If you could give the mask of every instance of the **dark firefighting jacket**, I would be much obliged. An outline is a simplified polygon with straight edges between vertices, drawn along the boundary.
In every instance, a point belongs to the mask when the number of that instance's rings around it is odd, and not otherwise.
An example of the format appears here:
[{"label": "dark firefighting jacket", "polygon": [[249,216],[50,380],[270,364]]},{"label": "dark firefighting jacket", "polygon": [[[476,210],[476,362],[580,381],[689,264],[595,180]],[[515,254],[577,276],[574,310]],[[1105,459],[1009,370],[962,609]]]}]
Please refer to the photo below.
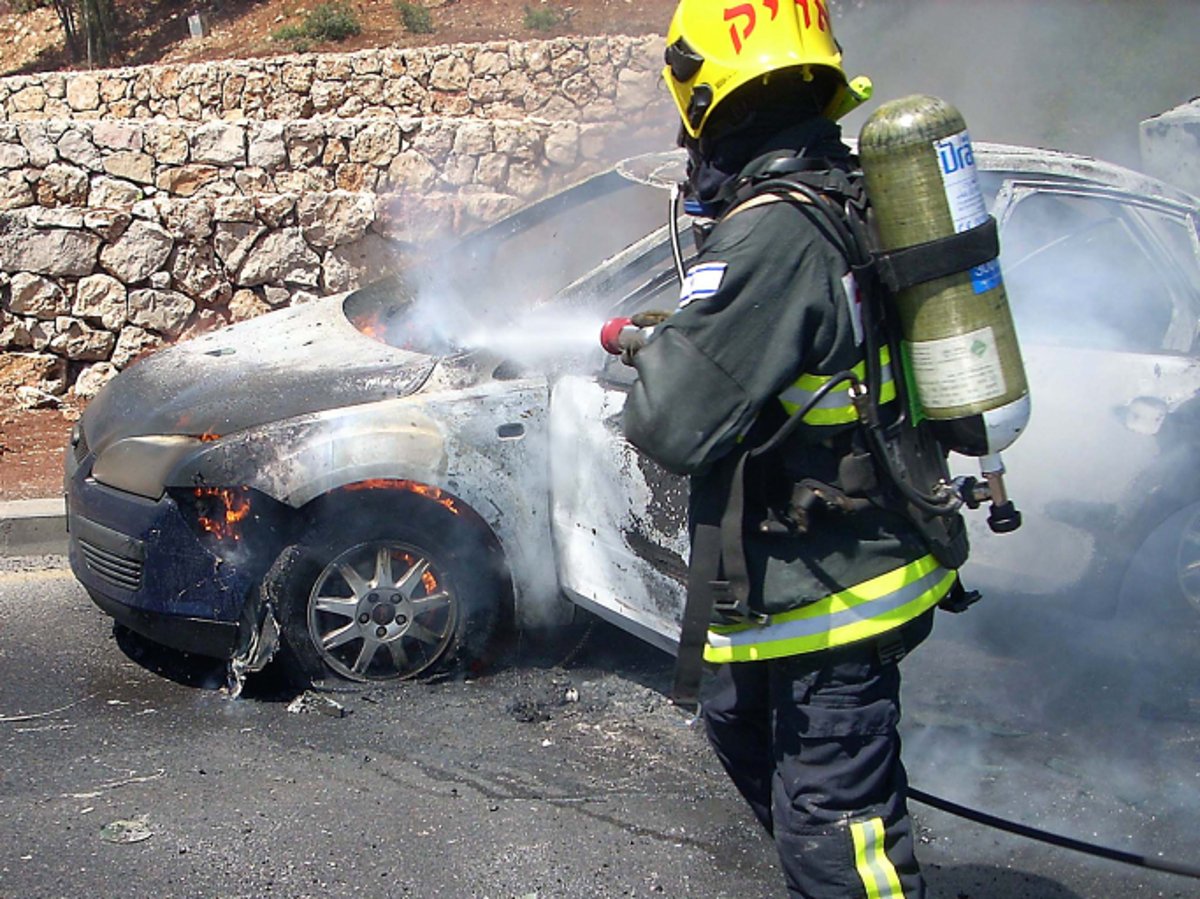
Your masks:
[{"label": "dark firefighting jacket", "polygon": [[[632,359],[639,375],[625,406],[624,427],[628,440],[672,471],[690,475],[689,525],[694,538],[698,525],[718,526],[728,501],[731,462],[741,453],[767,440],[809,393],[835,372],[864,366],[853,285],[846,262],[816,215],[801,202],[755,198],[725,214],[705,240],[683,283],[679,306]],[[786,495],[794,483],[806,477],[837,485],[840,459],[851,449],[855,418],[845,389],[830,394],[780,450],[749,474],[758,487],[748,496],[743,544],[749,576],[749,606],[756,617],[710,627],[705,657],[716,662],[752,660],[816,651],[877,636],[906,623],[938,603],[955,583],[954,573],[939,566],[911,522],[896,511],[874,506],[851,513],[819,508],[806,532],[763,533],[756,525],[766,514],[766,506]]]}]

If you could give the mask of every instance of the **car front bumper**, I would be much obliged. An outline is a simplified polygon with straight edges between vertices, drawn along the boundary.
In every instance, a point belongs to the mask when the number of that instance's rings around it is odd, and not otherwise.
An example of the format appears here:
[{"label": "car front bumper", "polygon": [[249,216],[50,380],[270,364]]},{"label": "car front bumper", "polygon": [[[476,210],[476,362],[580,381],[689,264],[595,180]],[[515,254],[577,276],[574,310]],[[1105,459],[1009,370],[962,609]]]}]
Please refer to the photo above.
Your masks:
[{"label": "car front bumper", "polygon": [[155,501],[105,486],[91,478],[91,456],[78,460],[68,451],[66,486],[69,536],[68,551],[71,568],[98,607],[120,623],[158,643],[179,650],[228,659],[237,646],[242,611],[254,581],[252,573],[210,550],[170,494]]}]

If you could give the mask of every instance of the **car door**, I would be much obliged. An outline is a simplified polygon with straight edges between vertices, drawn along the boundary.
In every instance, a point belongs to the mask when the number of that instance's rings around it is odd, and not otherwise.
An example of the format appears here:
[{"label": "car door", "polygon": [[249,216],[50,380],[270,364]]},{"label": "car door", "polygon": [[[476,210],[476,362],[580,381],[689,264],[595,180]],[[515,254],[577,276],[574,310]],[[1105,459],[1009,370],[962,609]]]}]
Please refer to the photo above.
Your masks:
[{"label": "car door", "polygon": [[[1199,493],[1193,476],[1164,496],[1162,485],[1183,446],[1172,440],[1171,420],[1195,401],[1200,385],[1200,370],[1193,354],[1200,303],[1200,281],[1194,213],[1182,206],[1089,184],[1009,179],[998,192],[994,213],[1001,226],[1002,265],[1030,385],[1033,412],[1027,430],[1005,455],[1010,493],[1025,517],[1018,532],[1000,537],[988,534],[979,516],[971,516],[973,547],[966,575],[982,586],[1022,595],[1067,596],[1084,584],[1098,588],[1088,602],[1110,602],[1120,584],[1094,584],[1094,575],[1135,551],[1150,521],[1160,521]],[[970,467],[958,459],[955,470]]]},{"label": "car door", "polygon": [[[560,586],[573,601],[667,651],[675,652],[684,596],[687,551],[686,514],[687,481],[662,469],[626,442],[620,422],[626,397],[635,377],[634,370],[600,349],[598,344],[585,369],[558,377],[552,386],[550,410],[552,488],[551,493],[552,524]],[[589,291],[603,297],[595,304],[597,337],[601,318],[648,309],[673,309],[678,299],[678,284],[671,265],[669,248],[659,233],[615,263]]]}]

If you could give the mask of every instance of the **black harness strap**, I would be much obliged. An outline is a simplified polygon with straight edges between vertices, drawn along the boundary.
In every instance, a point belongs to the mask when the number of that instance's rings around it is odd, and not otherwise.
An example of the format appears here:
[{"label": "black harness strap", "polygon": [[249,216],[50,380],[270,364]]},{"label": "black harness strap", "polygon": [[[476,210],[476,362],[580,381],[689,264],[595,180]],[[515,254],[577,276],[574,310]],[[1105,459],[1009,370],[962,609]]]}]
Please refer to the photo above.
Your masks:
[{"label": "black harness strap", "polygon": [[719,580],[721,560],[721,529],[713,525],[697,525],[694,531],[688,570],[687,595],[682,621],[672,697],[674,703],[693,712],[698,708],[699,690],[703,669],[703,651],[718,592],[723,592],[724,586]]},{"label": "black harness strap", "polygon": [[914,285],[965,271],[995,259],[1000,254],[996,220],[990,216],[983,224],[950,236],[896,250],[872,254],[881,280],[893,293]]}]

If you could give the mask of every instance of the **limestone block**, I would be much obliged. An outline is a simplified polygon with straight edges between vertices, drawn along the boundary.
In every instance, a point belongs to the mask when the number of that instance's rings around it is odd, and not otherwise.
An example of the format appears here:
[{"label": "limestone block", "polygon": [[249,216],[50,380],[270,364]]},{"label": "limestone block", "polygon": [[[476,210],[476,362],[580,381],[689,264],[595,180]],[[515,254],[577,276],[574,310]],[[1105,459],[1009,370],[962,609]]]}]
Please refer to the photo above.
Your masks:
[{"label": "limestone block", "polygon": [[189,148],[188,133],[182,126],[163,123],[156,125],[145,132],[145,148],[160,165],[177,165],[188,161]]},{"label": "limestone block", "polygon": [[98,322],[111,331],[118,331],[128,320],[127,290],[121,282],[107,274],[96,274],[80,279],[77,286],[75,299],[71,307],[71,314],[89,321]]},{"label": "limestone block", "polygon": [[381,177],[380,170],[373,165],[366,163],[347,163],[337,167],[334,177],[335,186],[337,190],[353,192],[374,191]]},{"label": "limestone block", "polygon": [[70,312],[70,301],[63,289],[54,281],[44,277],[26,272],[19,272],[11,278],[9,308],[12,313],[44,320],[52,320]]},{"label": "limestone block", "polygon": [[399,191],[410,191],[422,193],[430,189],[437,179],[437,168],[422,154],[414,150],[405,150],[398,154],[389,166],[385,184]]},{"label": "limestone block", "polygon": [[96,110],[100,105],[100,88],[99,81],[91,75],[76,75],[67,81],[65,89],[65,99],[70,108],[75,111]]},{"label": "limestone block", "polygon": [[272,308],[266,301],[257,296],[253,290],[247,289],[240,289],[234,293],[228,305],[229,315],[231,322],[237,322],[256,317],[268,311]]},{"label": "limestone block", "polygon": [[45,105],[47,98],[46,90],[38,85],[31,85],[14,92],[9,99],[12,109],[18,113],[36,112],[41,110]]},{"label": "limestone block", "polygon": [[493,151],[495,144],[491,125],[485,121],[469,121],[462,124],[458,129],[454,139],[453,148],[454,152],[463,155],[480,156]]},{"label": "limestone block", "polygon": [[0,172],[0,210],[14,209],[29,206],[34,203],[34,192],[22,173],[18,171]]},{"label": "limestone block", "polygon": [[266,235],[254,246],[238,273],[236,284],[240,286],[253,286],[271,283],[287,283],[305,286],[315,286],[319,283],[320,269],[320,257],[306,244],[300,228],[287,228]]},{"label": "limestone block", "polygon": [[349,243],[362,237],[375,220],[374,198],[368,194],[335,193],[331,194],[306,194],[300,197],[297,206],[297,219],[305,240],[310,246],[326,249]]},{"label": "limestone block", "polygon": [[146,153],[134,150],[125,150],[110,154],[103,161],[103,170],[114,177],[145,185],[154,184],[153,174],[154,159]]},{"label": "limestone block", "polygon": [[93,272],[101,241],[99,237],[84,231],[69,229],[33,229],[27,222],[14,219],[14,213],[0,214],[0,270],[12,272],[23,271],[53,276],[83,276]]},{"label": "limestone block", "polygon": [[129,319],[132,324],[157,333],[169,338],[174,338],[179,335],[195,307],[194,301],[185,295],[176,291],[147,288],[133,291],[129,295]]},{"label": "limestone block", "polygon": [[92,139],[97,147],[112,150],[142,150],[144,143],[144,132],[142,126],[123,122],[102,121],[95,122],[92,128]]},{"label": "limestone block", "polygon": [[[103,208],[84,211],[84,226],[102,237],[107,241],[114,241],[123,233],[132,220],[131,214],[119,209]],[[93,196],[96,191],[93,187]]]},{"label": "limestone block", "polygon": [[56,335],[50,339],[49,349],[54,353],[73,361],[99,361],[108,359],[114,349],[116,340],[114,334],[107,330],[97,329],[73,318],[63,317],[56,320]]},{"label": "limestone block", "polygon": [[148,278],[152,272],[159,271],[167,261],[174,243],[170,233],[158,225],[145,220],[134,220],[116,241],[110,243],[100,251],[100,264],[110,273],[125,284],[133,284]]},{"label": "limestone block", "polygon": [[224,122],[211,122],[197,128],[190,134],[190,157],[193,163],[207,163],[216,165],[245,164],[247,159],[246,138],[246,130],[243,125]]},{"label": "limestone block", "polygon": [[109,362],[97,362],[83,368],[77,378],[73,387],[74,394],[81,399],[90,399],[96,396],[104,385],[119,373],[119,369]]},{"label": "limestone block", "polygon": [[230,222],[232,223],[217,223],[214,241],[214,249],[224,264],[227,271],[235,271],[241,267],[254,244],[268,230],[261,225],[254,223]]},{"label": "limestone block", "polygon": [[266,195],[254,198],[256,212],[259,218],[270,228],[278,228],[286,222],[290,221],[295,208],[296,200],[294,196],[282,195]]},{"label": "limestone block", "polygon": [[213,206],[213,221],[218,222],[255,222],[255,209],[252,197],[237,195],[239,196],[220,197],[215,200]]},{"label": "limestone block", "polygon": [[314,164],[320,159],[324,145],[324,133],[320,123],[313,121],[288,122],[284,129],[284,138],[289,164],[294,168],[303,168]]},{"label": "limestone block", "polygon": [[86,204],[90,185],[87,172],[80,168],[60,163],[53,163],[44,169],[36,184],[35,191],[37,202],[44,206],[54,206],[63,205],[80,206]]},{"label": "limestone block", "polygon": [[433,66],[429,79],[430,88],[439,91],[458,91],[465,90],[470,80],[471,71],[467,62],[458,55],[446,55],[436,61]]},{"label": "limestone block", "polygon": [[58,159],[57,149],[47,133],[43,123],[25,123],[18,126],[18,134],[22,145],[29,154],[29,164],[35,167],[42,168],[54,162]]},{"label": "limestone block", "polygon": [[21,168],[29,164],[30,159],[28,150],[19,144],[8,142],[0,143],[0,170],[8,170]]},{"label": "limestone block", "polygon": [[125,368],[132,362],[144,356],[163,345],[166,341],[160,336],[137,326],[126,326],[119,334],[110,359],[111,363],[119,369]]},{"label": "limestone block", "polygon": [[250,165],[270,170],[286,165],[288,161],[287,149],[283,137],[283,125],[280,121],[251,124],[249,134],[248,161]]},{"label": "limestone block", "polygon": [[548,161],[556,165],[566,167],[574,165],[577,161],[579,156],[579,126],[573,122],[558,122],[551,126],[545,140],[544,149],[545,155]]},{"label": "limestone block", "polygon": [[379,121],[366,124],[348,144],[349,157],[352,162],[367,163],[377,166],[386,166],[400,149],[400,132],[395,123],[388,121]]},{"label": "limestone block", "polygon": [[62,159],[93,171],[101,171],[102,163],[102,155],[90,138],[90,134],[76,128],[65,133],[57,142],[57,147],[59,155]]},{"label": "limestone block", "polygon": [[186,243],[177,246],[170,262],[170,273],[176,287],[197,300],[201,306],[213,306],[227,301],[233,292],[221,264],[215,260],[212,247],[206,244]]},{"label": "limestone block", "polygon": [[207,185],[211,184],[221,175],[217,167],[210,165],[186,165],[184,166],[168,168],[160,171],[155,180],[155,184],[158,189],[183,197],[193,196]]}]

